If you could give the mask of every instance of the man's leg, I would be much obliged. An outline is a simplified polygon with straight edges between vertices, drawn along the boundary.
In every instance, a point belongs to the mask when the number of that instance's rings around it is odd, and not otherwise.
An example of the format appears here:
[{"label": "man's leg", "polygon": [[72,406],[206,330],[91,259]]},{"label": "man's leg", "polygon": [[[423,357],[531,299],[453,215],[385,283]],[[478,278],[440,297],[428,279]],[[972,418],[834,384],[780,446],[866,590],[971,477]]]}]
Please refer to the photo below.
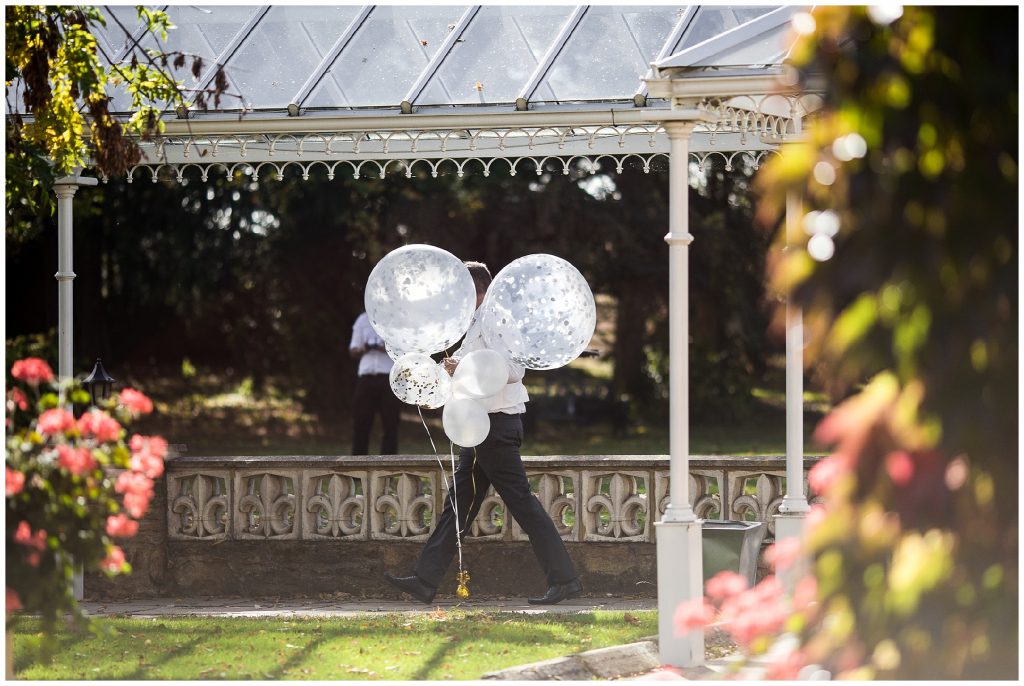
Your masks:
[{"label": "man's leg", "polygon": [[522,435],[522,423],[518,415],[503,415],[495,413],[491,415],[492,422],[491,433],[479,449],[480,463],[507,508],[507,513],[512,515],[528,536],[535,553],[550,586],[567,583],[577,578],[577,572],[551,518],[531,492],[520,454]]},{"label": "man's leg", "polygon": [[[435,529],[419,554],[415,568],[416,575],[427,584],[437,588],[457,551],[455,536],[455,514],[450,497],[446,497],[444,507]],[[463,540],[473,520],[478,513],[490,484],[484,471],[480,466],[476,458],[476,448],[463,448],[455,475],[455,489]]]},{"label": "man's leg", "polygon": [[382,430],[380,455],[393,455],[398,454],[398,438],[401,406],[401,402],[395,395],[390,386],[389,377],[385,375],[380,375],[381,385],[376,403],[379,408]]},{"label": "man's leg", "polygon": [[368,452],[369,436],[373,421],[374,411],[374,405],[371,401],[372,389],[368,376],[359,376],[357,380],[353,399],[352,416],[353,420],[352,424],[353,430],[352,455],[366,455]]}]

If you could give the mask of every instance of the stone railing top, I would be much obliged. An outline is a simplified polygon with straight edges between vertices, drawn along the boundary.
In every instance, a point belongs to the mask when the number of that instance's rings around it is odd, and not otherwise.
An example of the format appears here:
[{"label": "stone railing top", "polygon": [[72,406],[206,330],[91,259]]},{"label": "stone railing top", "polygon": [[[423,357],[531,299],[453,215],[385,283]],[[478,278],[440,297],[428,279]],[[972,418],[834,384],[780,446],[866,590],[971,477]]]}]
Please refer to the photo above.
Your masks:
[{"label": "stone railing top", "polygon": [[[364,456],[332,455],[218,456],[181,456],[168,456],[167,466],[172,470],[200,467],[212,468],[255,467],[294,467],[299,465],[334,466],[350,469],[395,468],[428,468],[437,466],[437,458],[432,455],[368,455]],[[569,468],[632,468],[647,466],[665,470],[671,461],[668,455],[547,455],[543,456],[523,456],[526,469]],[[694,455],[689,458],[690,469],[782,469],[785,464],[785,455],[755,455],[743,456],[721,455]],[[805,455],[805,466],[809,466],[824,458],[822,455]],[[450,465],[450,455],[441,455],[441,461],[446,467]]]}]

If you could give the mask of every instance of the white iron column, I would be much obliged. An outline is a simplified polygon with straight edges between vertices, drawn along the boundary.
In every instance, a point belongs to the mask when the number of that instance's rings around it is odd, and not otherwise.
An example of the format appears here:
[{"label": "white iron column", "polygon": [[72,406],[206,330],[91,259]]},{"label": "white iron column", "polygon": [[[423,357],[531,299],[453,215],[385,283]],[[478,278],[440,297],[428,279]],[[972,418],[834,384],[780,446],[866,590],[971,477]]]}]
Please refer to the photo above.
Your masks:
[{"label": "white iron column", "polygon": [[[802,310],[787,301],[786,310],[786,492],[775,520],[777,541],[802,537],[806,514],[809,508],[804,489],[803,398],[803,348],[804,342]],[[785,228],[787,249],[798,241],[802,220],[802,203],[799,193],[791,192],[787,195]],[[792,569],[779,571],[779,579],[792,591],[797,580],[805,572],[803,564],[797,564]]]},{"label": "white iron column", "polygon": [[[58,178],[55,183],[55,194],[57,198],[58,222],[58,270],[55,276],[58,282],[58,378],[62,386],[74,377],[73,364],[73,280],[76,276],[73,270],[73,198],[80,185],[98,185],[98,180],[74,175]],[[84,579],[81,566],[77,564],[73,582],[74,598],[81,601],[84,597]]]},{"label": "white iron column", "polygon": [[691,121],[664,122],[670,145],[670,163],[669,232],[665,238],[669,246],[670,276],[669,320],[670,406],[670,502],[661,521],[656,524],[660,658],[662,663],[679,667],[704,665],[704,634],[701,629],[676,637],[672,619],[680,604],[703,597],[701,523],[696,517],[689,500],[688,335],[688,248],[694,237],[688,232],[689,154],[689,138],[695,124]]}]

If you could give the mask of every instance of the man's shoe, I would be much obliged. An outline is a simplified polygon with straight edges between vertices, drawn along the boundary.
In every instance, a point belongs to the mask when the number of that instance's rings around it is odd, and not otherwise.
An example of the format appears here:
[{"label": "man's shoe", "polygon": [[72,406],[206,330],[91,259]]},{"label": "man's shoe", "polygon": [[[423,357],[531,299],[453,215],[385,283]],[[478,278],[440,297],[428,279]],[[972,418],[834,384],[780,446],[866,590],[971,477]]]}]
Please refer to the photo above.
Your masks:
[{"label": "man's shoe", "polygon": [[384,577],[390,584],[414,597],[416,599],[426,604],[430,604],[433,600],[437,589],[428,585],[417,576],[415,574],[407,577],[397,577],[389,572],[385,572]]},{"label": "man's shoe", "polygon": [[536,605],[553,605],[567,599],[572,599],[578,597],[582,594],[583,588],[579,578],[570,581],[564,584],[555,584],[549,587],[546,593],[541,598],[528,598],[529,604]]}]

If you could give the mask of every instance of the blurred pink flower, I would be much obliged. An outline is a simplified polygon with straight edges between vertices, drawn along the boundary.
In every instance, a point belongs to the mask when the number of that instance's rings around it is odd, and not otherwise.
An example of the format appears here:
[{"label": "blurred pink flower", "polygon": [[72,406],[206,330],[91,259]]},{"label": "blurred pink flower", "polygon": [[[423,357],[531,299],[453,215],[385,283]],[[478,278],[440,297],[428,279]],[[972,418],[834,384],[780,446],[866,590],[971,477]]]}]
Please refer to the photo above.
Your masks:
[{"label": "blurred pink flower", "polygon": [[106,526],[106,532],[109,536],[125,538],[134,536],[138,532],[139,523],[122,514],[108,516]]},{"label": "blurred pink flower", "polygon": [[75,420],[73,414],[62,408],[53,408],[43,412],[38,419],[37,426],[39,433],[46,435],[55,435],[63,433],[75,427]]},{"label": "blurred pink flower", "polygon": [[119,402],[135,414],[147,414],[153,412],[153,403],[146,395],[136,390],[129,388],[124,388],[119,395]]},{"label": "blurred pink flower", "polygon": [[909,483],[913,476],[915,471],[915,467],[913,459],[911,455],[904,450],[890,452],[885,459],[885,469],[893,483],[897,486],[904,486]]},{"label": "blurred pink flower", "polygon": [[808,482],[812,490],[817,494],[822,495],[826,494],[840,476],[847,472],[846,466],[840,458],[834,455],[820,461],[811,468],[808,473]]},{"label": "blurred pink flower", "polygon": [[20,521],[14,537],[15,542],[28,547],[33,550],[26,555],[26,560],[29,565],[33,567],[37,567],[40,560],[40,552],[46,549],[46,531],[42,529],[38,530],[35,534],[32,534],[30,526],[27,521]]},{"label": "blurred pink flower", "polygon": [[764,680],[797,680],[800,671],[808,664],[805,655],[801,651],[797,650],[785,655],[780,661],[769,663],[764,674]]},{"label": "blurred pink flower", "polygon": [[805,523],[806,531],[809,533],[824,522],[828,515],[826,508],[820,504],[816,504],[811,506],[806,516]]},{"label": "blurred pink flower", "polygon": [[54,377],[52,370],[46,362],[40,358],[26,358],[21,360],[14,362],[11,371],[13,377],[35,386],[42,382],[51,382]]},{"label": "blurred pink flower", "polygon": [[167,441],[158,436],[147,437],[136,434],[131,437],[130,446],[133,453],[130,465],[132,469],[143,473],[150,478],[157,478],[163,473],[164,469],[163,459],[166,455],[167,449]]},{"label": "blurred pink flower", "polygon": [[5,480],[5,484],[6,496],[12,496],[20,493],[23,489],[25,481],[25,475],[23,472],[6,467]]},{"label": "blurred pink flower", "polygon": [[15,387],[11,389],[10,396],[11,399],[17,408],[23,411],[28,409],[28,398],[20,388]]},{"label": "blurred pink flower", "polygon": [[58,461],[59,466],[76,475],[81,475],[94,469],[98,465],[88,448],[80,447],[73,447],[66,445],[59,445],[57,448],[59,456]]},{"label": "blurred pink flower", "polygon": [[109,573],[119,573],[122,569],[125,563],[125,556],[123,550],[117,546],[112,546],[108,554],[100,563],[102,570]]},{"label": "blurred pink flower", "polygon": [[767,547],[764,554],[767,563],[777,570],[791,568],[800,557],[802,549],[800,538],[786,538]]},{"label": "blurred pink flower", "polygon": [[714,608],[702,597],[698,597],[680,604],[673,617],[673,624],[676,636],[680,636],[694,630],[703,628],[714,619]]},{"label": "blurred pink flower", "polygon": [[813,575],[809,575],[799,580],[795,587],[793,597],[793,607],[795,611],[800,612],[804,611],[813,603],[817,601],[817,584],[816,579]]},{"label": "blurred pink flower", "polygon": [[789,615],[789,610],[782,601],[784,588],[776,577],[770,576],[753,588],[729,599],[723,603],[720,615],[729,634],[740,644],[746,646],[758,637],[776,633],[783,627]]},{"label": "blurred pink flower", "polygon": [[103,411],[93,410],[83,414],[78,421],[78,427],[82,434],[86,436],[93,435],[99,442],[111,442],[116,441],[120,438],[121,426],[116,420]]},{"label": "blurred pink flower", "polygon": [[119,475],[115,484],[115,491],[124,494],[124,507],[133,518],[141,518],[144,514],[153,495],[153,481],[143,473],[132,471],[126,471]]},{"label": "blurred pink flower", "polygon": [[723,600],[736,595],[744,591],[748,588],[748,581],[744,576],[732,571],[727,570],[718,573],[705,583],[705,592],[707,596],[713,600]]},{"label": "blurred pink flower", "polygon": [[22,605],[19,596],[14,590],[7,586],[6,591],[6,611],[8,614],[22,609]]}]

